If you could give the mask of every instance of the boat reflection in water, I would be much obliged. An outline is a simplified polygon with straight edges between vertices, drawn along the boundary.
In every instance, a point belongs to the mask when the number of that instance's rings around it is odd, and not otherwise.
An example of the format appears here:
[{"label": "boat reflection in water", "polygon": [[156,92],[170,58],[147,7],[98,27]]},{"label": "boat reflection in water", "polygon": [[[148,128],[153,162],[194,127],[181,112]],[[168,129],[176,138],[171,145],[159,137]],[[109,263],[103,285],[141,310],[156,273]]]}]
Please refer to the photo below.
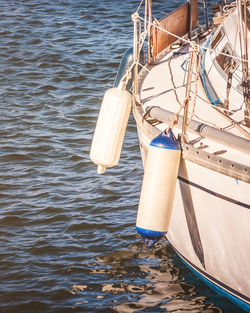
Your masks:
[{"label": "boat reflection in water", "polygon": [[[112,294],[117,297],[115,301],[120,302],[113,306],[114,312],[141,312],[150,308],[157,312],[181,312],[185,312],[189,311],[194,312],[222,312],[222,310],[213,304],[207,302],[206,296],[199,296],[196,287],[186,282],[181,272],[181,269],[174,266],[173,257],[177,258],[169,245],[163,247],[159,244],[154,250],[140,250],[135,246],[128,250],[123,250],[103,256],[97,259],[104,267],[98,270],[94,270],[94,274],[106,274],[110,279],[102,285],[103,298],[107,294]],[[123,302],[124,297],[122,295],[126,296],[126,301]]]}]

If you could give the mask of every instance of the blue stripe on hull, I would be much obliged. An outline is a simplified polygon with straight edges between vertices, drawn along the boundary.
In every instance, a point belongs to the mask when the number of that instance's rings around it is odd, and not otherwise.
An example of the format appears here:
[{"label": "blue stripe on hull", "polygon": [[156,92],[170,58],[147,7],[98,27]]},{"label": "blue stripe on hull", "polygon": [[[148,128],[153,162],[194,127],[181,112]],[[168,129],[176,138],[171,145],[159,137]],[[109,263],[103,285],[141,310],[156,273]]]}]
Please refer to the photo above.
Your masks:
[{"label": "blue stripe on hull", "polygon": [[[216,283],[212,281],[213,277],[209,276],[209,278],[207,277],[205,272],[200,270],[200,268],[198,272],[198,268],[194,265],[192,264],[183,256],[175,249],[174,249],[178,255],[188,268],[194,273],[211,288],[217,292],[217,293],[222,295],[229,299],[232,302],[245,311],[249,313],[250,313],[250,304],[242,300],[235,296],[231,293],[227,291],[223,288],[219,286],[218,285],[219,281],[216,285]],[[248,302],[250,302],[250,299],[248,299]]]}]

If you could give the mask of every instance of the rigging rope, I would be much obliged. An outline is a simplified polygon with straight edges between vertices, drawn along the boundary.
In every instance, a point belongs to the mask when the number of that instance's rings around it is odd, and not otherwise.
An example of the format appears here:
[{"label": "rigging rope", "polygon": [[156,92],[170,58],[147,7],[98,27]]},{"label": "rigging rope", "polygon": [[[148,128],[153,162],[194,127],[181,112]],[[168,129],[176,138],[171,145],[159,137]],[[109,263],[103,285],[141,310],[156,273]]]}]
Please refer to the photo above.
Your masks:
[{"label": "rigging rope", "polygon": [[[194,44],[202,50],[203,49],[204,49],[208,51],[213,52],[218,55],[221,55],[230,57],[237,60],[245,62],[247,61],[246,59],[235,56],[233,56],[229,54],[217,51],[217,50],[208,47],[204,47],[204,45],[200,45],[196,43]],[[174,37],[177,39],[190,45],[191,41],[187,39],[184,39],[184,38],[177,35],[164,29],[157,25],[156,26],[155,20],[152,24],[152,26]],[[139,16],[139,19],[144,21],[144,19],[143,18]],[[146,22],[149,24],[150,24],[148,21]]]},{"label": "rigging rope", "polygon": [[[180,113],[184,108],[184,119],[187,126],[190,122],[194,114],[196,101],[198,90],[199,67],[200,61],[199,63],[200,57],[201,55],[199,50],[196,46],[194,42],[192,41],[190,45],[190,56],[191,54],[188,73],[188,75],[186,93],[183,103],[180,103],[178,99],[176,100],[179,102],[180,106],[178,110],[172,117],[166,130],[166,134],[171,128],[171,130],[178,121]],[[190,96],[192,80],[191,78],[193,74],[193,70],[195,65],[196,65],[195,81],[195,88],[194,93],[192,97],[192,111],[190,116],[188,120],[188,105],[190,100]],[[171,77],[172,82],[174,87],[175,87],[173,80],[173,77]],[[177,96],[176,91],[175,94]]]},{"label": "rigging rope", "polygon": [[194,115],[196,102],[198,91],[198,86],[199,72],[200,66],[201,54],[198,48],[194,46],[193,47],[193,52],[195,56],[195,58],[194,62],[196,63],[196,67],[195,80],[194,93],[192,97],[192,109],[191,114],[188,120],[187,121],[187,125],[189,125],[189,124],[192,119]]},{"label": "rigging rope", "polygon": [[[142,32],[138,39],[138,45],[139,51],[142,49],[147,35],[150,32],[151,26],[163,32],[176,38],[176,39],[189,45],[196,49],[196,62],[201,60],[201,52],[206,53],[207,50],[211,53],[215,53],[217,56],[220,55],[231,58],[231,68],[236,62],[235,60],[242,62],[242,66],[244,70],[243,64],[248,64],[247,56],[241,53],[241,57],[237,56],[235,51],[236,39],[236,33],[235,35],[234,46],[232,54],[227,53],[219,51],[215,49],[210,48],[210,42],[213,32],[211,32],[208,39],[205,44],[198,44],[188,39],[179,36],[167,30],[160,27],[156,18],[153,23],[147,20],[148,1],[150,0],[142,0],[136,12],[138,15],[137,17],[138,23],[141,24],[141,19],[144,23],[144,32]],[[179,110],[173,117],[169,125],[171,129],[178,120],[179,115],[183,107],[191,100],[192,106],[192,111],[190,117],[187,121],[187,125],[195,114],[194,115],[198,86],[199,71],[200,61],[196,64],[195,87],[192,98],[186,97],[183,102],[180,106]],[[229,101],[229,94],[231,86],[231,70],[228,76],[228,80],[226,96],[225,104],[223,109],[229,112],[233,112],[236,110],[229,110],[227,105]],[[231,12],[237,7],[237,2],[242,0],[236,0],[234,3],[223,5],[223,15],[226,16]],[[143,19],[138,12],[141,7],[143,2],[145,2],[145,15]],[[142,64],[141,65],[137,59],[136,62],[134,60],[133,65],[138,65],[145,70],[149,72],[149,69]],[[250,4],[250,0],[244,0],[245,4]],[[139,30],[141,26],[139,24]]]}]

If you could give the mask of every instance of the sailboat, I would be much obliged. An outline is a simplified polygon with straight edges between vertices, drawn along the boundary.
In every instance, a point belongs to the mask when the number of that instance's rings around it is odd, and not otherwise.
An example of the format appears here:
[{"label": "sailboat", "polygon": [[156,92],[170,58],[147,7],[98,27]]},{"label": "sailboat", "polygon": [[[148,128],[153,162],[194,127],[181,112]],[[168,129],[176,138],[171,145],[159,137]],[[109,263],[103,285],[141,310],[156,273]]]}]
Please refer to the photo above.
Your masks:
[{"label": "sailboat", "polygon": [[246,311],[250,313],[250,195],[250,160],[249,156],[250,146],[250,80],[248,63],[250,43],[250,1],[240,0],[215,4],[212,8],[212,20],[209,20],[207,1],[203,1],[205,16],[205,25],[200,25],[198,19],[199,4],[197,0],[189,0],[169,14],[159,20],[152,15],[152,0],[144,0],[132,16],[134,27],[134,46],[125,53],[120,66],[114,86],[105,93],[92,142],[90,157],[98,167],[98,172],[103,173],[105,169],[114,166],[118,163],[129,114],[132,109],[137,128],[144,173],[136,223],[136,229],[149,247],[162,238],[166,238],[187,266],[211,287]]}]

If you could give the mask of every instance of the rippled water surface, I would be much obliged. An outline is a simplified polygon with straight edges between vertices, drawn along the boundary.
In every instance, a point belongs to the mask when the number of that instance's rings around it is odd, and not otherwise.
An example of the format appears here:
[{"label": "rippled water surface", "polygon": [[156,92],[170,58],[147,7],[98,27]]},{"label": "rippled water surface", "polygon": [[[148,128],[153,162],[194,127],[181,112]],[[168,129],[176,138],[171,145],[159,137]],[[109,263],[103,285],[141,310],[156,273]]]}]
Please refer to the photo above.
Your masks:
[{"label": "rippled water surface", "polygon": [[[129,16],[136,10],[139,1],[85,0],[25,0],[0,0],[0,171],[0,238],[1,242],[0,259],[0,312],[18,313],[35,312],[233,312],[241,312],[234,306],[213,292],[193,276],[181,262],[167,243],[162,241],[155,249],[147,250],[135,232],[135,219],[143,171],[139,151],[135,124],[131,116],[119,165],[102,176],[96,175],[96,168],[89,160],[90,145],[101,101],[105,90],[112,87],[121,56],[132,44],[133,26]],[[165,1],[169,11],[182,1]],[[163,7],[164,1],[155,1],[159,6]]]}]

